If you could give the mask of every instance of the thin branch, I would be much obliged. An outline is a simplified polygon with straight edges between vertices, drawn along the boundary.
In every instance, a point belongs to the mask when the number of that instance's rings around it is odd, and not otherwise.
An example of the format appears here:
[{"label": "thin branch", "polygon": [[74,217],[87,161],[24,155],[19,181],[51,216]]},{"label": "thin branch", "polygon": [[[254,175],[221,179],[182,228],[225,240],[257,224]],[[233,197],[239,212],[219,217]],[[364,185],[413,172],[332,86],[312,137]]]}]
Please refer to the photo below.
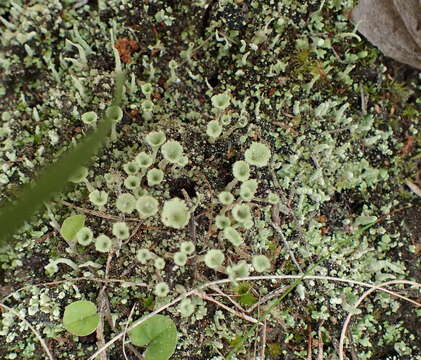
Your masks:
[{"label": "thin branch", "polygon": [[[111,316],[109,302],[108,298],[105,298],[106,302],[106,310],[105,317],[111,329],[115,332],[116,330],[116,328],[114,324]],[[136,357],[141,360],[144,360],[143,356],[141,355],[133,345],[129,343],[130,344],[126,344],[126,347],[129,348]]]},{"label": "thin branch", "polygon": [[127,356],[125,351],[126,337],[128,326],[133,316],[134,311],[136,306],[136,303],[132,308],[130,312],[129,316],[127,320],[127,323],[125,324],[123,336],[122,343],[123,354],[126,360],[128,360]]},{"label": "thin branch", "polygon": [[[295,275],[269,275],[265,276],[255,276],[243,277],[235,279],[224,279],[206,283],[179,296],[173,300],[145,316],[135,321],[126,331],[129,331],[159,313],[174,305],[198,291],[209,287],[213,285],[216,285],[241,281],[270,280],[285,280],[289,279],[302,280],[322,280],[333,281],[358,285],[360,286],[385,292],[389,294],[405,300],[418,306],[421,306],[421,304],[415,301],[389,290],[376,285],[366,283],[349,279],[345,279],[327,276]],[[98,355],[107,348],[123,337],[124,333],[123,331],[108,341],[103,348],[97,349],[98,350],[87,359],[89,360],[95,360]],[[421,284],[411,282],[407,282],[417,286],[421,286]]]},{"label": "thin branch", "polygon": [[[114,254],[114,249],[112,249],[108,254],[106,265],[105,274],[104,278],[105,278],[106,281],[109,277],[109,274],[111,266],[111,264]],[[105,282],[104,287],[106,287],[107,283],[106,284]]]},{"label": "thin branch", "polygon": [[135,218],[122,218],[115,216],[99,211],[88,209],[81,207],[75,205],[66,201],[60,201],[61,204],[87,214],[90,215],[110,220],[120,221],[120,222],[124,221],[137,222],[141,222],[142,220],[143,219]]},{"label": "thin branch", "polygon": [[361,104],[361,110],[363,115],[366,115],[367,113],[368,96],[368,94],[366,98],[366,95],[362,86],[360,86],[360,90]]},{"label": "thin branch", "polygon": [[352,360],[358,360],[358,356],[356,352],[353,340],[352,333],[350,332],[348,332],[348,336],[350,344],[350,348],[351,356]]},{"label": "thin branch", "polygon": [[[131,233],[129,236],[130,237],[121,243],[124,245],[126,244],[135,236],[142,226],[141,224],[138,224],[135,228]],[[117,256],[119,255],[119,251],[121,247],[120,247],[117,252]]]},{"label": "thin branch", "polygon": [[211,286],[209,287],[220,295],[227,298],[232,304],[242,312],[248,312],[238,303],[230,296],[226,294],[217,286]]},{"label": "thin branch", "polygon": [[[412,281],[402,280],[393,280],[391,281],[385,282],[378,285],[373,286],[368,290],[362,294],[358,300],[355,305],[355,309],[357,309],[359,305],[363,302],[365,298],[373,292],[377,290],[384,290],[382,286],[386,286],[396,284],[404,284],[416,286],[421,288],[421,284]],[[353,315],[352,313],[349,313],[346,318],[343,325],[340,338],[339,347],[339,359],[344,360],[344,343],[348,326],[350,322]],[[411,303],[417,306],[421,306],[421,304],[412,300],[410,300]]]},{"label": "thin branch", "polygon": [[276,230],[284,244],[293,262],[296,266],[301,274],[302,273],[303,273],[302,269],[299,264],[295,257],[295,256],[286,239],[280,227],[279,210],[279,205],[277,204],[273,206],[272,217],[274,218],[272,224],[271,222],[272,227]]},{"label": "thin branch", "polygon": [[262,330],[262,345],[260,354],[260,358],[263,360],[265,359],[266,340],[267,327],[266,320],[267,319],[264,319]]},{"label": "thin branch", "polygon": [[212,297],[204,293],[199,292],[195,290],[194,294],[208,301],[212,302],[235,315],[243,319],[253,323],[261,323],[256,319],[254,318],[241,312],[236,311],[229,307],[221,303]]},{"label": "thin branch", "polygon": [[23,316],[13,309],[2,303],[0,303],[0,306],[17,317],[28,326],[33,333],[38,339],[46,354],[50,360],[54,360],[54,358],[50,351],[50,350],[44,340],[40,334]]},{"label": "thin branch", "polygon": [[278,296],[288,288],[288,286],[284,286],[286,287],[281,287],[275,290],[264,296],[257,302],[251,306],[246,310],[247,313],[251,313],[255,308],[265,303],[273,298]]},{"label": "thin branch", "polygon": [[312,347],[313,345],[312,340],[312,336],[311,331],[312,333],[311,325],[311,323],[308,327],[308,336],[307,353],[307,360],[312,360]]},{"label": "thin branch", "polygon": [[[96,329],[97,345],[99,347],[103,347],[105,343],[104,332],[104,311],[106,306],[105,295],[106,297],[105,292],[106,286],[104,285],[100,291],[100,292],[97,299],[97,303],[99,311],[99,321],[98,325]],[[107,360],[107,354],[105,351],[99,355],[99,360]]]},{"label": "thin branch", "polygon": [[322,330],[322,326],[324,322],[324,320],[323,319],[319,326],[318,331],[318,355],[317,360],[323,360],[323,345]]},{"label": "thin branch", "polygon": [[276,224],[272,223],[272,225],[276,231],[277,231],[285,246],[290,255],[291,259],[295,265],[298,269],[300,273],[303,273],[303,271],[301,267],[295,257],[295,256],[286,239],[282,232],[281,228]]},{"label": "thin branch", "polygon": [[[103,347],[105,344],[105,340],[103,332],[104,328],[104,313],[106,308],[107,298],[106,290],[107,288],[107,283],[104,283],[99,293],[97,300],[98,305],[99,309],[99,324],[96,330],[98,347]],[[111,266],[112,259],[114,255],[114,248],[108,254],[104,278],[106,280],[108,279]],[[107,360],[108,358],[106,353],[102,353],[100,356],[100,360]]]}]

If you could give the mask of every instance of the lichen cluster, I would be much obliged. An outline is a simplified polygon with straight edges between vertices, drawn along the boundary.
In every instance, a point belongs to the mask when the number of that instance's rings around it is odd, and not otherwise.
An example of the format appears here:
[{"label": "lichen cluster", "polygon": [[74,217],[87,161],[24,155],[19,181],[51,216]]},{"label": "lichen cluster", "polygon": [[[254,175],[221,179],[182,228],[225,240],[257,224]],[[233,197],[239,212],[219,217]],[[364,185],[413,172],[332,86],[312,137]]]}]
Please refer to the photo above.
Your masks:
[{"label": "lichen cluster", "polygon": [[[9,296],[4,302],[24,316],[44,337],[57,359],[86,359],[96,350],[96,335],[78,339],[65,332],[61,320],[64,307],[79,298],[95,302],[103,285],[93,281],[71,281],[77,277],[111,278],[126,281],[107,285],[108,308],[104,334],[108,340],[124,329],[132,307],[136,319],[207,280],[265,274],[301,274],[311,268],[312,273],[375,283],[396,279],[417,279],[419,244],[401,216],[402,210],[421,207],[404,183],[405,178],[415,181],[419,154],[420,83],[399,81],[397,68],[357,34],[348,16],[356,0],[299,0],[190,0],[174,1],[118,0],[80,1],[4,0],[0,6],[0,199],[13,199],[17,187],[35,176],[40,167],[58,158],[63,150],[72,146],[101,121],[112,97],[114,71],[124,70],[127,76],[123,109],[113,108],[114,126],[105,150],[70,180],[68,191],[60,195],[17,234],[17,246],[0,252],[0,295],[5,296],[22,286],[69,279],[52,286],[30,286]],[[416,330],[411,321],[420,312],[387,295],[375,293],[357,310],[354,306],[363,289],[320,280],[302,282],[273,309],[264,301],[250,314],[256,318],[267,310],[266,359],[308,359],[308,339],[313,338],[313,359],[319,351],[315,341],[323,342],[324,358],[335,357],[342,321],[349,312],[355,314],[349,342],[362,360],[396,356],[421,359]],[[173,359],[222,359],[240,340],[252,324],[208,299],[194,295],[165,310],[176,323],[180,338]],[[0,313],[0,352],[8,359],[44,359],[41,347],[27,325],[6,311]],[[231,296],[242,308],[248,308],[285,283],[263,280],[248,282],[237,281],[208,291],[228,308],[234,305],[221,292]],[[84,212],[86,222],[70,241],[60,234],[60,225],[70,216]],[[260,343],[261,331],[246,339],[234,358],[246,359]],[[123,359],[118,342],[106,350],[111,359]]]}]

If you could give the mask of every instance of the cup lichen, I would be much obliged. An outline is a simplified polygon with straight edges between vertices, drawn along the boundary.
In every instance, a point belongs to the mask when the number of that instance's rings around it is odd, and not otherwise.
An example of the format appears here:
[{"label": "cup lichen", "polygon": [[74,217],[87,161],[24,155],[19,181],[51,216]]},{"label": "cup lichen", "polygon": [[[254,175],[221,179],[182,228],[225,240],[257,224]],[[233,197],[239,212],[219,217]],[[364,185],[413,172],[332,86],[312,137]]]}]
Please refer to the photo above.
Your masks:
[{"label": "cup lichen", "polygon": [[161,215],[161,220],[164,225],[177,229],[181,229],[185,227],[188,223],[190,218],[190,212],[184,200],[177,198],[172,199],[164,202],[164,204]]}]

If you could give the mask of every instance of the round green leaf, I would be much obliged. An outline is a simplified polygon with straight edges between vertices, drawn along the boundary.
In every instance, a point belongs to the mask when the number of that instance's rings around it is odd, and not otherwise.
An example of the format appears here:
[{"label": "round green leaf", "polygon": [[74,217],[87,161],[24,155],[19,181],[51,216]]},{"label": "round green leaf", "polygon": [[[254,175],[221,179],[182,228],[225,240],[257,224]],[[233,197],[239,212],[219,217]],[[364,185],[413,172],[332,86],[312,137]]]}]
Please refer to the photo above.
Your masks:
[{"label": "round green leaf", "polygon": [[61,227],[60,232],[63,237],[66,241],[75,241],[77,232],[84,227],[86,216],[82,215],[72,215],[74,216],[67,217],[64,221]]},{"label": "round green leaf", "polygon": [[97,314],[97,310],[96,305],[92,302],[84,300],[80,300],[72,303],[65,308],[63,319],[63,324],[66,330],[67,330],[74,335],[81,336],[85,336],[90,334],[95,331],[98,325],[99,321],[99,314]]},{"label": "round green leaf", "polygon": [[177,330],[174,321],[168,317],[158,314],[148,319],[144,322],[137,326],[129,332],[130,339],[133,344],[139,346],[143,346],[148,345],[144,355],[146,360],[168,360],[174,352],[177,341]]}]

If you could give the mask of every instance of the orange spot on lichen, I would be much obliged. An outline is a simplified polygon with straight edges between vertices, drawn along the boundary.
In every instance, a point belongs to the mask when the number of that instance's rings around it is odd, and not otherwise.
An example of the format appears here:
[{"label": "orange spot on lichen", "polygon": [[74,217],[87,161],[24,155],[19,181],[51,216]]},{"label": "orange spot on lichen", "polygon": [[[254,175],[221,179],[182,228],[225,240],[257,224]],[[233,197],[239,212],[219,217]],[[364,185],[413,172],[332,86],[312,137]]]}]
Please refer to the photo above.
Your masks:
[{"label": "orange spot on lichen", "polygon": [[126,64],[130,63],[132,60],[131,56],[134,52],[139,50],[139,45],[136,40],[131,40],[124,38],[119,38],[114,45],[114,46],[117,50],[119,53],[121,61]]}]

